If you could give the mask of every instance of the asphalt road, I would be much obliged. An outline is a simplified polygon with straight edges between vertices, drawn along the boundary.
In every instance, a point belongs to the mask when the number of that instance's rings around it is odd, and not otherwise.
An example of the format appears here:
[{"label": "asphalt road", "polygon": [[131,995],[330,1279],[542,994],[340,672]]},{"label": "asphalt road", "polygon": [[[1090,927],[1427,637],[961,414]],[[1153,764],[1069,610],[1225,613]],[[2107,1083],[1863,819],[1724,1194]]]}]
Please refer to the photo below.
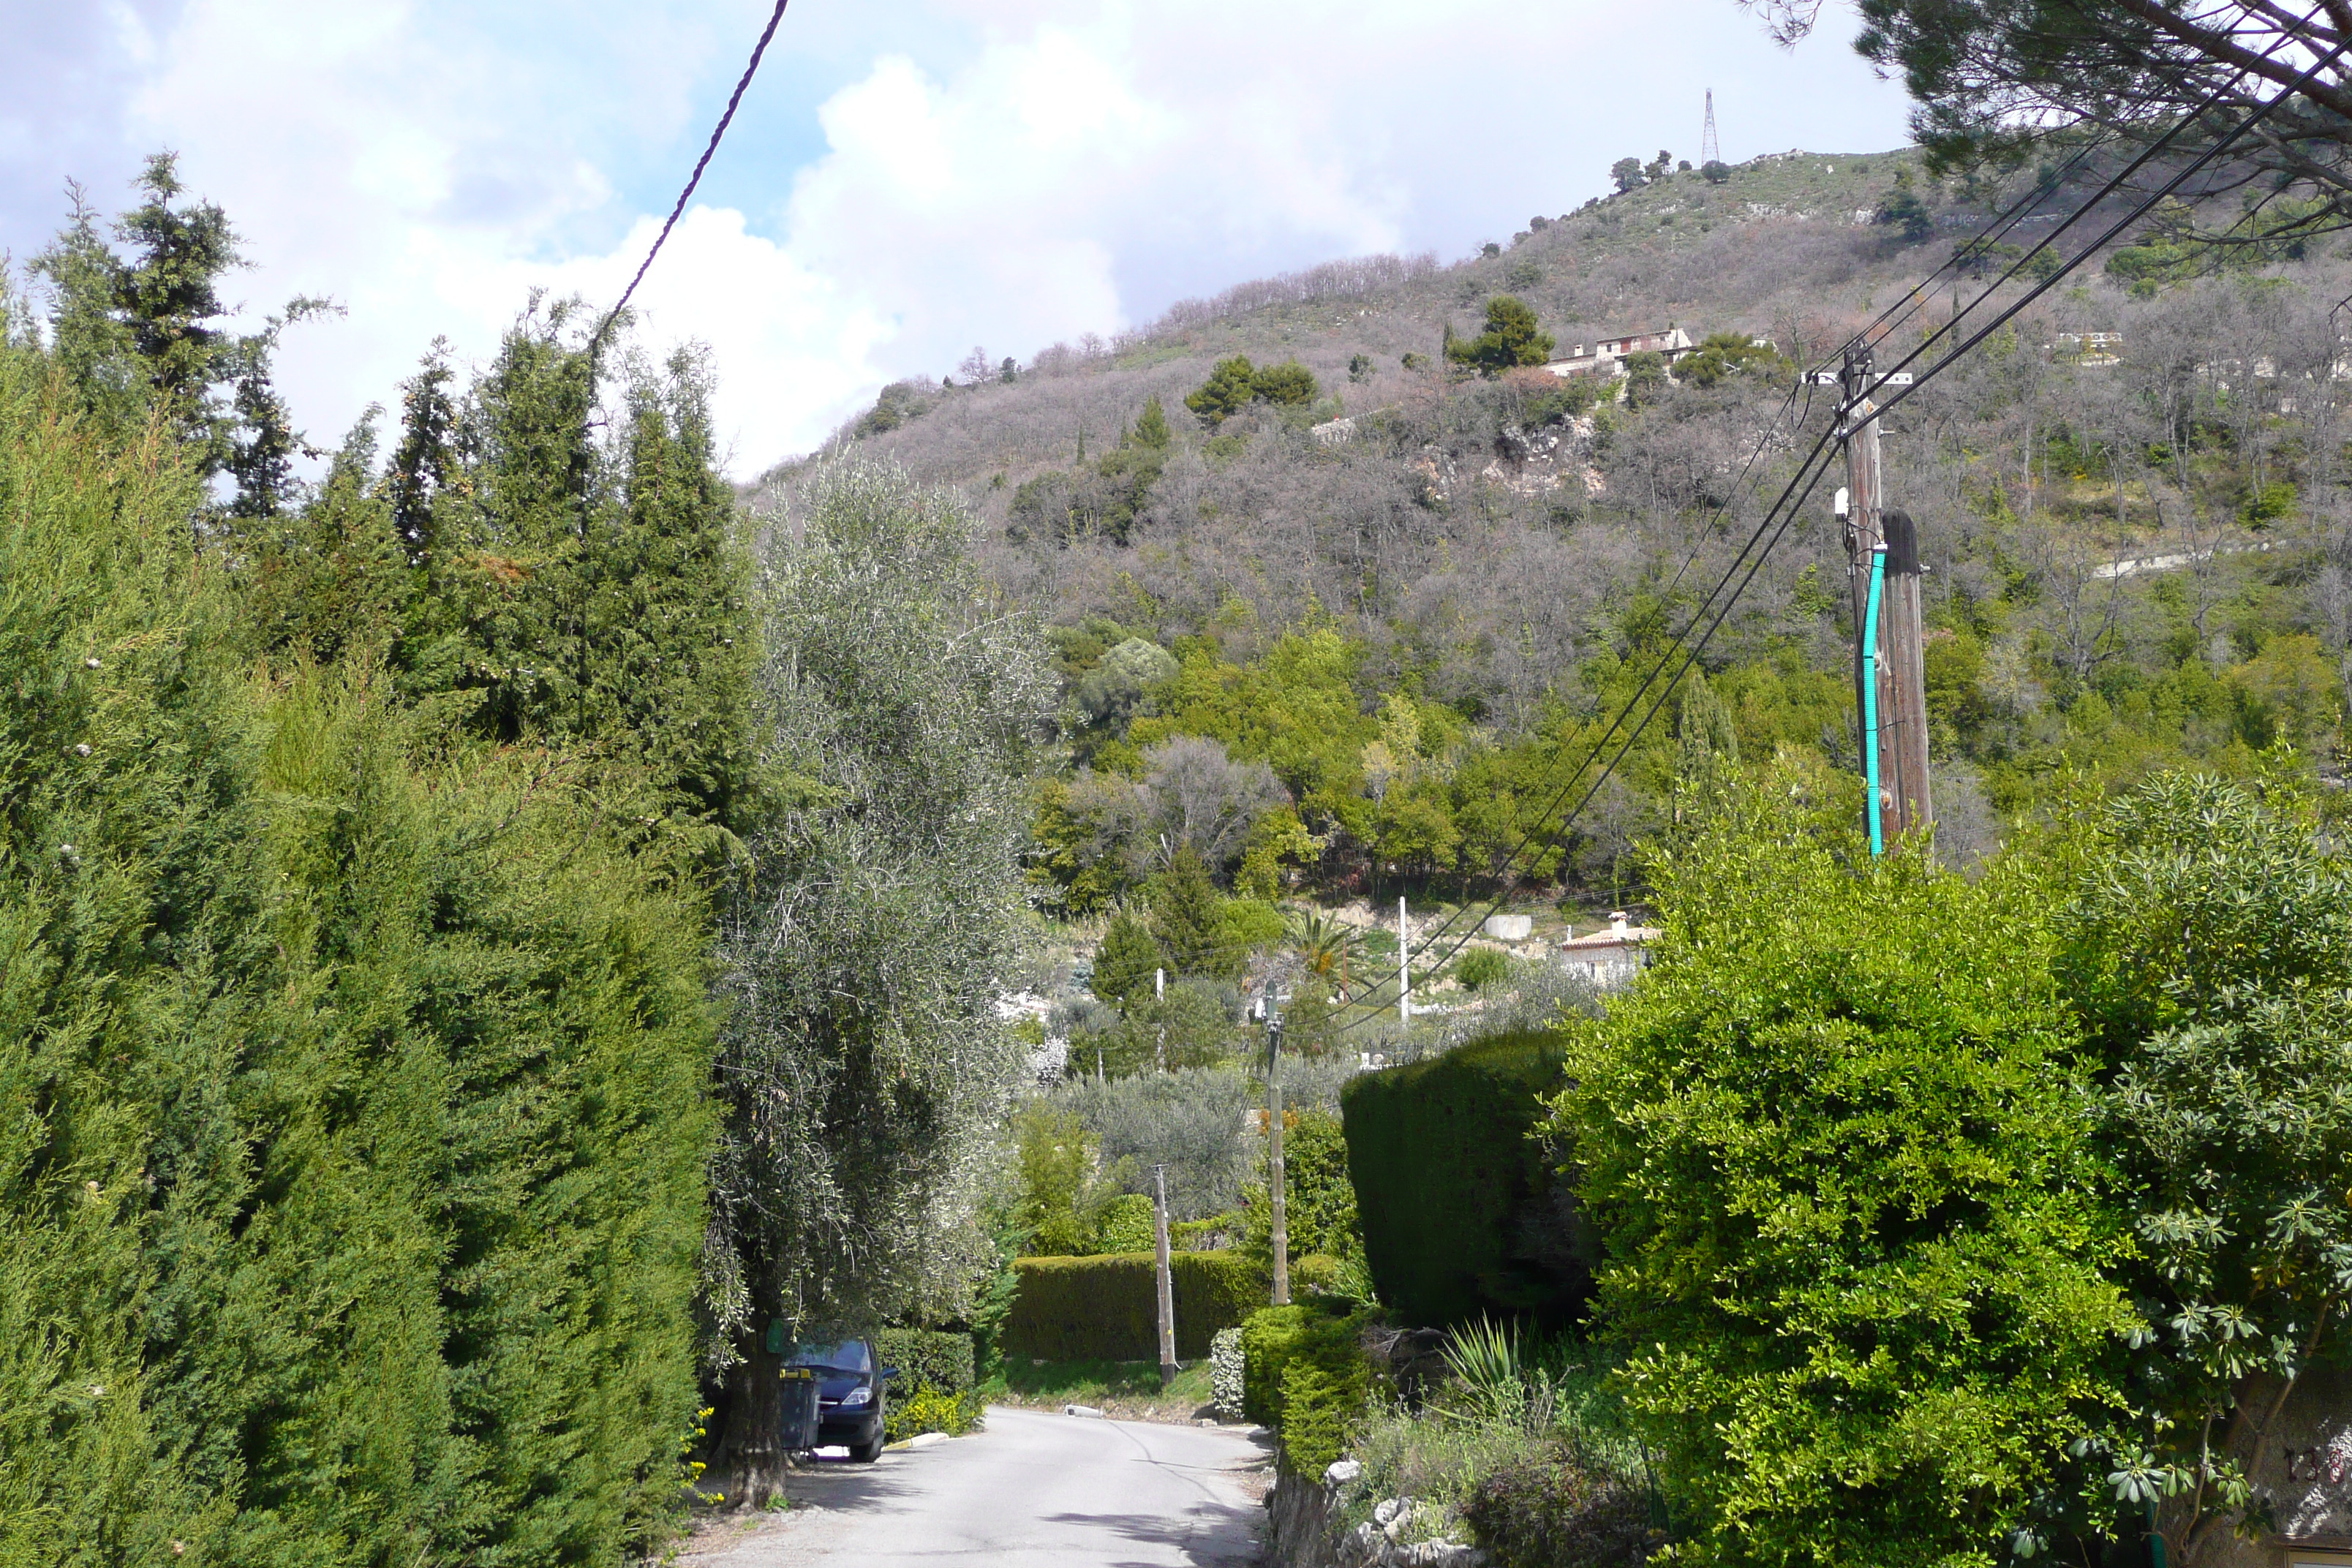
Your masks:
[{"label": "asphalt road", "polygon": [[684,1560],[723,1568],[779,1568],[836,1563],[862,1568],[909,1568],[957,1562],[1106,1568],[1236,1568],[1254,1561],[1263,1513],[1250,1474],[1265,1465],[1267,1454],[1239,1430],[1112,1421],[992,1406],[983,1431],[962,1438],[886,1454],[875,1464],[824,1463],[792,1479],[792,1508],[730,1542],[711,1542]]}]

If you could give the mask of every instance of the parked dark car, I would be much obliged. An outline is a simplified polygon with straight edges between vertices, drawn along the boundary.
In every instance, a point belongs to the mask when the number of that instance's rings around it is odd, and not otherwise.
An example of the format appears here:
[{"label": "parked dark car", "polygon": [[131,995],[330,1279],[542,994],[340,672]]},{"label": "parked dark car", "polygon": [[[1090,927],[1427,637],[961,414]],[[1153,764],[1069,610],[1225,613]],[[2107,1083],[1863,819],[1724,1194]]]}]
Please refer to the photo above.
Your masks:
[{"label": "parked dark car", "polygon": [[854,1460],[870,1462],[877,1458],[884,1446],[887,1381],[898,1376],[898,1368],[877,1367],[871,1342],[860,1338],[829,1342],[803,1342],[796,1347],[787,1364],[813,1369],[820,1378],[818,1446],[846,1445]]}]

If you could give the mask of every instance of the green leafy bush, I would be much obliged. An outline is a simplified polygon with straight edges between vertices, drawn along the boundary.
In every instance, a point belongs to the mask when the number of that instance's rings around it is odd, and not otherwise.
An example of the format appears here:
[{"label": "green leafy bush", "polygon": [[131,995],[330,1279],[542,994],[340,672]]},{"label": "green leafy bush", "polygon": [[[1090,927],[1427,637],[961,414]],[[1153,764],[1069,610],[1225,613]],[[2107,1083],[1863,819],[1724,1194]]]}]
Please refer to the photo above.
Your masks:
[{"label": "green leafy bush", "polygon": [[887,1329],[876,1333],[873,1346],[880,1365],[897,1368],[901,1375],[891,1383],[886,1412],[886,1433],[890,1442],[934,1429],[958,1435],[973,1427],[981,1418],[982,1402],[977,1389],[974,1342],[971,1334],[937,1331]]},{"label": "green leafy bush", "polygon": [[1150,1251],[1157,1246],[1152,1199],[1139,1194],[1125,1194],[1112,1200],[1104,1210],[1097,1242],[1099,1252],[1113,1254]]},{"label": "green leafy bush", "polygon": [[[1134,1361],[1157,1359],[1157,1297],[1151,1252],[1076,1258],[1030,1258],[1015,1260],[1021,1285],[1002,1336],[1004,1355],[1056,1361]],[[1171,1267],[1180,1360],[1203,1357],[1216,1331],[1238,1325],[1268,1298],[1269,1282],[1262,1266],[1234,1252],[1172,1253]]]},{"label": "green leafy bush", "polygon": [[1606,1246],[1600,1301],[1608,1331],[1631,1352],[1620,1375],[1632,1420],[1655,1447],[1696,1550],[1759,1563],[1974,1561],[2069,1477],[2067,1446],[2099,1438],[2122,1418],[2114,1365],[2135,1317],[2108,1277],[2126,1246],[2101,1197],[2107,1179],[2091,1144],[2074,1025],[2053,974],[2047,893],[2034,875],[2006,862],[1973,883],[1916,853],[1870,860],[1845,824],[1825,828],[1789,807],[1785,790],[1737,795],[1699,833],[1653,857],[1652,877],[1668,929],[1653,966],[1599,1018],[1571,1027],[1570,1073],[1549,1131],[1584,1169],[1581,1194]]},{"label": "green leafy bush", "polygon": [[1760,342],[1745,331],[1710,333],[1702,342],[1697,352],[1686,357],[1677,368],[1678,378],[1701,386],[1711,386],[1736,374],[1774,374],[1795,368],[1768,342]]},{"label": "green leafy bush", "polygon": [[2261,1427],[2243,1405],[2254,1373],[2292,1384],[2346,1352],[2343,1303],[2352,1292],[2352,1215],[2343,1197],[2352,1145],[2352,866],[2321,838],[2284,791],[2265,799],[2238,784],[2173,774],[2151,782],[2098,816],[2078,847],[2078,891],[2059,922],[2067,986],[2106,1073],[2093,1102],[2101,1142],[2129,1182],[2128,1220],[2138,1252],[2122,1273],[2151,1321],[2169,1327],[2137,1357],[2137,1401],[2171,1423],[2147,1434],[2140,1450],[2169,1468],[2170,1489],[2203,1506],[2182,1528],[2206,1533],[2227,1519],[2244,1452],[2222,1455],[2218,1476],[2200,1476],[2202,1433],[2212,1412],[2240,1412],[2222,1425]]},{"label": "green leafy bush", "polygon": [[1230,1421],[1243,1419],[1245,1364],[1240,1327],[1220,1329],[1212,1339],[1211,1352],[1213,1399],[1221,1418]]},{"label": "green leafy bush", "polygon": [[1254,379],[1254,391],[1257,398],[1278,406],[1304,406],[1312,404],[1320,394],[1316,377],[1304,365],[1294,359],[1277,365],[1268,366],[1258,371]]},{"label": "green leafy bush", "polygon": [[1517,1465],[1483,1478],[1461,1510],[1477,1542],[1499,1568],[1633,1568],[1646,1561],[1654,1544],[1647,1499],[1628,1481],[1606,1472],[1590,1472],[1560,1458],[1546,1462]]},{"label": "green leafy bush", "polygon": [[1361,1218],[1365,1254],[1382,1301],[1412,1324],[1440,1326],[1467,1321],[1482,1313],[1570,1316],[1580,1303],[1586,1284],[1570,1216],[1556,1212],[1556,1184],[1532,1133],[1544,1113],[1541,1097],[1561,1087],[1562,1038],[1550,1033],[1524,1033],[1490,1037],[1420,1063],[1358,1075],[1341,1095],[1349,1170]]},{"label": "green leafy bush", "polygon": [[895,1443],[926,1432],[942,1432],[954,1436],[971,1430],[978,1423],[977,1399],[951,1394],[928,1385],[919,1387],[903,1400],[894,1392],[885,1410],[885,1441]]},{"label": "green leafy bush", "polygon": [[1341,1453],[1351,1426],[1364,1408],[1370,1384],[1370,1366],[1359,1342],[1367,1316],[1339,1301],[1318,1300],[1254,1311],[1242,1326],[1244,1410],[1247,1417],[1273,1429],[1281,1440],[1285,1464],[1302,1474],[1318,1474]]}]

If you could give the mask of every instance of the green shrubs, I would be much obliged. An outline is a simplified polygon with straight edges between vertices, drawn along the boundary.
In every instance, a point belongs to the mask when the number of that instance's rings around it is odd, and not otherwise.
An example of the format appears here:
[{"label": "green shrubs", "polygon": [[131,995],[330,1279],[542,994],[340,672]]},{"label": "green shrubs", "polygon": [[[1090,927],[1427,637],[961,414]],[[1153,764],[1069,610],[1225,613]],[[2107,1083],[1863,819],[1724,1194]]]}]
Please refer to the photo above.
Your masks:
[{"label": "green shrubs", "polygon": [[1260,1310],[1243,1323],[1243,1409],[1247,1417],[1273,1429],[1281,1440],[1285,1463],[1302,1475],[1317,1475],[1340,1455],[1351,1427],[1364,1408],[1370,1384],[1370,1367],[1358,1342],[1367,1316],[1332,1300]]},{"label": "green shrubs", "polygon": [[1282,406],[1304,406],[1312,404],[1319,394],[1319,385],[1311,372],[1295,359],[1277,365],[1255,367],[1246,356],[1234,356],[1216,363],[1208,380],[1183,401],[1212,430],[1258,400]]},{"label": "green shrubs", "polygon": [[895,1443],[926,1432],[940,1432],[958,1436],[976,1426],[979,1414],[977,1397],[960,1397],[925,1384],[902,1400],[894,1392],[885,1412],[885,1441]]},{"label": "green shrubs", "polygon": [[1582,1194],[1607,1248],[1599,1300],[1612,1333],[1632,1352],[1619,1376],[1632,1421],[1653,1446],[1698,1556],[1759,1563],[1985,1562],[1989,1545],[2085,1480],[2066,1450],[2103,1440],[2124,1418],[2114,1375],[2135,1316],[2110,1277],[2127,1243],[2101,1194],[2110,1179],[2095,1152],[2077,1027],[2053,977],[2048,892],[2031,866],[2007,859],[1973,883],[1912,852],[1870,861],[1849,827],[1822,828],[1761,789],[1733,797],[1706,826],[1651,862],[1668,933],[1644,978],[1575,1034],[1556,1129],[1585,1169]]},{"label": "green shrubs", "polygon": [[[1054,1361],[1138,1361],[1157,1359],[1157,1309],[1153,1254],[1136,1252],[1076,1258],[1027,1258],[1014,1261],[1021,1283],[1001,1340],[1004,1355]],[[1205,1356],[1216,1331],[1236,1325],[1268,1298],[1269,1281],[1259,1265],[1233,1252],[1174,1253],[1171,1264],[1179,1358],[1189,1361]]]},{"label": "green shrubs", "polygon": [[1464,954],[1454,966],[1454,977],[1467,991],[1479,991],[1507,976],[1511,967],[1509,956],[1499,950],[1481,947],[1474,949]]},{"label": "green shrubs", "polygon": [[898,1368],[900,1375],[891,1383],[886,1412],[886,1436],[893,1442],[929,1430],[960,1435],[978,1425],[983,1405],[977,1386],[973,1338],[967,1333],[890,1328],[876,1333],[873,1344],[879,1365]]},{"label": "green shrubs", "polygon": [[1499,1568],[1636,1568],[1645,1561],[1654,1544],[1647,1501],[1630,1483],[1606,1472],[1589,1472],[1562,1459],[1508,1467],[1482,1479],[1460,1510],[1479,1544]]},{"label": "green shrubs", "polygon": [[1544,1112],[1540,1097],[1561,1087],[1561,1038],[1556,1035],[1525,1032],[1477,1041],[1433,1059],[1353,1078],[1341,1095],[1349,1172],[1358,1198],[1366,1257],[1381,1300],[1409,1324],[1440,1326],[1466,1322],[1483,1313],[1565,1318],[1576,1312],[1586,1289],[1587,1265],[1575,1250],[1570,1216],[1553,1211],[1559,1194],[1532,1131]]}]

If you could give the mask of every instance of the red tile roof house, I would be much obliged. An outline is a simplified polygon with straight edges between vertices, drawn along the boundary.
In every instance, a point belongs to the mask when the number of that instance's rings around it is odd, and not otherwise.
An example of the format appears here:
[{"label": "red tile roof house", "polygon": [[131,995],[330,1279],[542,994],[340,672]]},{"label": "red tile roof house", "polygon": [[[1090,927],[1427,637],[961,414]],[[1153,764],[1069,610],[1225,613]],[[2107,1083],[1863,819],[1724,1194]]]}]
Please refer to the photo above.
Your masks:
[{"label": "red tile roof house", "polygon": [[1600,989],[1612,988],[1629,982],[1648,963],[1646,945],[1663,936],[1663,928],[1629,925],[1627,912],[1612,911],[1609,927],[1582,936],[1567,938],[1558,945],[1562,964],[1572,971],[1581,971]]}]

